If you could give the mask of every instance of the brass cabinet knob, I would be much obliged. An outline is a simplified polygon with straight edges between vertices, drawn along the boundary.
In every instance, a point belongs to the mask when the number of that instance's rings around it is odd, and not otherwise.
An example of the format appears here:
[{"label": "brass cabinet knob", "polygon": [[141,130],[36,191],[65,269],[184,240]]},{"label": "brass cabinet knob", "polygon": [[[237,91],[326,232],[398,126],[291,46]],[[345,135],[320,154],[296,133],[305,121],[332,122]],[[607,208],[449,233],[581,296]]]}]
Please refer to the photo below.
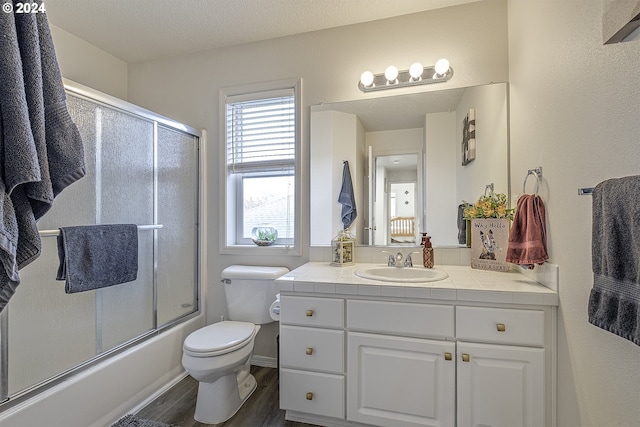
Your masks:
[{"label": "brass cabinet knob", "polygon": [[310,309],[308,310],[306,310],[306,316],[308,317],[312,317],[314,313],[314,311]]},{"label": "brass cabinet knob", "polygon": [[506,327],[505,324],[501,323],[499,323],[496,325],[498,333],[499,332],[504,332],[506,331]]},{"label": "brass cabinet knob", "polygon": [[463,353],[462,356],[462,361],[465,362],[469,362],[470,360],[470,355],[465,353]]},{"label": "brass cabinet knob", "polygon": [[312,400],[313,398],[313,393],[311,392],[307,392],[306,395],[306,400]]},{"label": "brass cabinet knob", "polygon": [[313,353],[313,348],[309,347],[307,348],[306,349],[306,355],[312,355]]},{"label": "brass cabinet knob", "polygon": [[445,360],[449,361],[452,360],[452,353],[448,352],[445,352],[444,356]]}]

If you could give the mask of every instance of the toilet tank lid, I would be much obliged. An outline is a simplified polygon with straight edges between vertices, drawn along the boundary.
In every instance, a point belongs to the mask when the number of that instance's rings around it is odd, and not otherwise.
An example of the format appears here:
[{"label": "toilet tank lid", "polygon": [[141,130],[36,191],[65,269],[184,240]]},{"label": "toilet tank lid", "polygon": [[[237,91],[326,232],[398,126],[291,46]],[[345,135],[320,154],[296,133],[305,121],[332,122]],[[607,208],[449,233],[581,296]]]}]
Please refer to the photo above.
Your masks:
[{"label": "toilet tank lid", "polygon": [[275,279],[285,274],[290,271],[285,267],[252,266],[242,265],[232,265],[222,270],[221,277],[224,279],[252,279],[256,280]]}]

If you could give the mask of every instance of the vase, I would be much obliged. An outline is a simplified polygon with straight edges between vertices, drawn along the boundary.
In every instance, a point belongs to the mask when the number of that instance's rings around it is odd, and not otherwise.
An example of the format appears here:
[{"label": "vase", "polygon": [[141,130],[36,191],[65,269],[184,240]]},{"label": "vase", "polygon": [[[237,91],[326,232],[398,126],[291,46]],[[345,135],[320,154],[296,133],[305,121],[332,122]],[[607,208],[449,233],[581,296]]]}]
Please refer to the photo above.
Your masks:
[{"label": "vase", "polygon": [[277,230],[273,227],[267,224],[262,224],[252,229],[252,239],[253,243],[259,246],[270,246],[276,241],[277,237]]},{"label": "vase", "polygon": [[471,268],[496,271],[509,271],[510,265],[506,260],[506,254],[508,243],[510,224],[510,220],[505,218],[488,218],[484,219],[471,219]]}]

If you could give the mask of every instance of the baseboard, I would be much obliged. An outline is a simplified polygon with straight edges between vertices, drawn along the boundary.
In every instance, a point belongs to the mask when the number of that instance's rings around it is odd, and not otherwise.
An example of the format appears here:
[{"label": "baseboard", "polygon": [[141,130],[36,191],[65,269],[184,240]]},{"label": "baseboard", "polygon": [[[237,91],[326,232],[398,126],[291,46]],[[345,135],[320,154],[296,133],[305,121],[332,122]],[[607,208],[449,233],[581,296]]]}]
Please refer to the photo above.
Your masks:
[{"label": "baseboard", "polygon": [[369,425],[351,421],[329,417],[287,410],[285,414],[285,420],[290,421],[307,424],[328,427],[368,427]]},{"label": "baseboard", "polygon": [[183,379],[187,377],[188,373],[185,370],[175,377],[158,390],[148,397],[143,401],[131,409],[128,413],[134,414],[140,411],[178,383]]},{"label": "baseboard", "polygon": [[251,364],[257,366],[272,368],[277,368],[277,360],[276,358],[264,356],[254,355],[251,360]]}]

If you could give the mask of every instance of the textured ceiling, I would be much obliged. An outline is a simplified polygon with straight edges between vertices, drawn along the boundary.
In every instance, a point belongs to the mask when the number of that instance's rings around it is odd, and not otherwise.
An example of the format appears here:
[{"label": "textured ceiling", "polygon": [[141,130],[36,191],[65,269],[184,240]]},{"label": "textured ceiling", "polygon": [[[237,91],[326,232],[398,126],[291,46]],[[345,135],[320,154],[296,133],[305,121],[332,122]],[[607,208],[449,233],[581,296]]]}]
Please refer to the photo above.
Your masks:
[{"label": "textured ceiling", "polygon": [[472,0],[53,0],[46,3],[47,15],[50,23],[129,63],[142,61],[215,48],[375,20],[476,1]]}]

